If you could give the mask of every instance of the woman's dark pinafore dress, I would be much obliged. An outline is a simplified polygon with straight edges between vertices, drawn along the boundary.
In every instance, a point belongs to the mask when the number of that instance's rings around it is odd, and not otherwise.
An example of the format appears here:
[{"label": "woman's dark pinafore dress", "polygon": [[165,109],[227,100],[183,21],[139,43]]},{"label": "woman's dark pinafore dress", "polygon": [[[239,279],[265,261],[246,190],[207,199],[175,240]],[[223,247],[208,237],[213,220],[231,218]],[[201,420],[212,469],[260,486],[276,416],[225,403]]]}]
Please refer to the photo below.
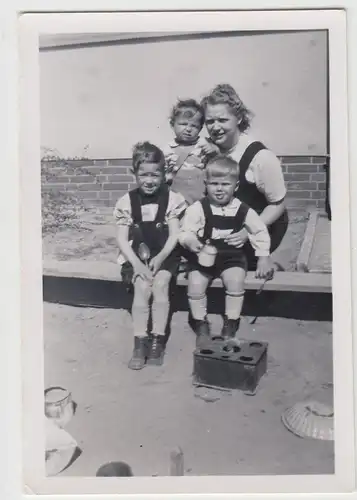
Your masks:
[{"label": "woman's dark pinafore dress", "polygon": [[[258,213],[260,215],[269,204],[264,194],[257,189],[256,185],[247,181],[246,177],[246,173],[252,161],[258,152],[266,148],[261,142],[255,141],[249,145],[243,154],[239,164],[240,169],[239,180],[239,187],[236,193],[236,197]],[[271,239],[271,253],[278,248],[288,228],[288,213],[286,208],[283,213],[268,229]],[[254,250],[249,241],[243,247],[248,260],[248,270],[255,270],[257,262]]]}]

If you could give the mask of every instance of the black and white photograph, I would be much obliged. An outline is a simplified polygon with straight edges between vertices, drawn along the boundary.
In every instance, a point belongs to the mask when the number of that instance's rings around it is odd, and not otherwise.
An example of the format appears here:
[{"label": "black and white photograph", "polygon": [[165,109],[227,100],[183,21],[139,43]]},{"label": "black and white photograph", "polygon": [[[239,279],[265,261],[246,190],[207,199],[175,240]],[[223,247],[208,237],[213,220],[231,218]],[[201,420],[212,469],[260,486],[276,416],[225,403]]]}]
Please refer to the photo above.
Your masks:
[{"label": "black and white photograph", "polygon": [[[25,403],[32,407],[25,419],[25,453],[27,478],[40,471],[46,482],[43,493],[115,493],[106,478],[126,478],[125,489],[140,478],[152,479],[152,493],[159,478],[178,482],[173,477],[211,479],[207,491],[222,491],[213,476],[234,477],[244,492],[293,492],[315,487],[322,479],[327,492],[345,472],[348,486],[353,468],[353,449],[346,447],[347,466],[338,460],[352,433],[352,369],[350,320],[348,172],[344,67],[343,20],[330,14],[292,18],[293,14],[255,12],[255,18],[228,12],[214,24],[211,16],[178,19],[172,12],[166,25],[133,15],[131,24],[119,19],[117,24],[93,21],[73,23],[64,15],[64,23],[37,24],[28,37],[38,45],[24,61],[24,77],[32,64],[32,84],[22,86],[23,112],[28,117],[23,129],[23,209],[36,218],[30,236],[30,214],[22,233],[27,246],[39,240],[27,256],[28,278],[40,288],[40,298],[26,305],[29,330],[40,310],[40,330],[25,333]],[[42,429],[43,437],[35,436],[34,429]],[[35,461],[29,460],[33,445]]]}]

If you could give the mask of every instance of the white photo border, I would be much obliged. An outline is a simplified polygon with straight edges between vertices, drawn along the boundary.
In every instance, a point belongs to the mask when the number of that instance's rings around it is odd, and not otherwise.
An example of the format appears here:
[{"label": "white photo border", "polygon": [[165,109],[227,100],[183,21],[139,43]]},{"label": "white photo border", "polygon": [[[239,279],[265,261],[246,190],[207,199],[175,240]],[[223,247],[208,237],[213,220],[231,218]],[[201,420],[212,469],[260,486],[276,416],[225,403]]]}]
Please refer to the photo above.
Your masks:
[{"label": "white photo border", "polygon": [[[66,14],[26,14],[20,20],[20,128],[21,222],[22,309],[21,314],[23,389],[22,413],[24,417],[23,458],[26,485],[33,493],[58,494],[104,494],[158,494],[197,493],[217,494],[219,499],[225,493],[259,494],[276,493],[351,492],[355,484],[353,414],[352,326],[351,307],[350,224],[349,183],[347,121],[347,71],[345,30],[346,16],[342,10],[325,11],[262,12],[230,12],[188,13]],[[328,29],[330,48],[330,105],[332,204],[335,208],[332,226],[332,253],[333,269],[338,271],[333,273],[334,311],[334,352],[336,463],[336,474],[332,476],[280,476],[226,477],[220,482],[217,477],[145,478],[104,480],[97,478],[45,478],[43,458],[43,386],[42,299],[42,267],[40,183],[39,96],[38,65],[38,38],[40,33],[63,33],[133,31],[159,31],[164,24],[165,31],[228,30]],[[338,170],[332,167],[338,163]]]}]

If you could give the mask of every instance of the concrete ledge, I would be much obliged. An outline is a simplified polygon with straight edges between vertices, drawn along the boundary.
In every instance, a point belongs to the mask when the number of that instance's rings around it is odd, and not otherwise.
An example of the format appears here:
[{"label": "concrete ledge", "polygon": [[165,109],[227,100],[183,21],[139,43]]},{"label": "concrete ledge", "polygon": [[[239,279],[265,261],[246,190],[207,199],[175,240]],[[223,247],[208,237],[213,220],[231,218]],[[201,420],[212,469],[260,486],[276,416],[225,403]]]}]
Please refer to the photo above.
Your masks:
[{"label": "concrete ledge", "polygon": [[[103,261],[68,261],[46,260],[43,265],[43,275],[48,276],[66,278],[89,279],[116,282],[120,282],[121,279],[117,264],[115,263]],[[289,272],[276,272],[273,280],[266,283],[264,289],[267,291],[285,291],[315,293],[332,293],[332,287],[331,274],[321,273]],[[261,285],[263,280],[257,280],[254,275],[254,272],[249,272],[246,281],[246,290],[257,290]],[[182,273],[177,279],[177,286],[187,286],[187,281]],[[222,288],[221,280],[217,279],[212,284],[212,288]]]}]

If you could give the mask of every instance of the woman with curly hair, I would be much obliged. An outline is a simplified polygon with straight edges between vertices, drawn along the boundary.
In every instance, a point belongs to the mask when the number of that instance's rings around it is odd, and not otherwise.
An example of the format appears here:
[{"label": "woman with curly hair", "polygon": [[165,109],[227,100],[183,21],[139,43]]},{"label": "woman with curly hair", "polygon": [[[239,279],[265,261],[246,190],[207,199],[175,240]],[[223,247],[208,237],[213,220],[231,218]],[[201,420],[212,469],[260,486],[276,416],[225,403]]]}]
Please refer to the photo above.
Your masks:
[{"label": "woman with curly hair", "polygon": [[[271,239],[271,253],[279,246],[286,232],[288,224],[288,217],[284,202],[286,194],[286,188],[280,161],[274,153],[264,146],[261,142],[254,139],[248,132],[253,115],[243,102],[233,87],[228,84],[219,84],[213,88],[209,94],[204,97],[201,103],[205,114],[205,124],[211,140],[219,149],[220,153],[230,157],[239,164],[239,185],[235,195],[259,214],[261,218],[268,228]],[[256,260],[253,249],[249,242],[247,228],[227,236],[226,243],[238,248],[244,246],[248,259],[248,266],[250,270],[256,268]]]}]

